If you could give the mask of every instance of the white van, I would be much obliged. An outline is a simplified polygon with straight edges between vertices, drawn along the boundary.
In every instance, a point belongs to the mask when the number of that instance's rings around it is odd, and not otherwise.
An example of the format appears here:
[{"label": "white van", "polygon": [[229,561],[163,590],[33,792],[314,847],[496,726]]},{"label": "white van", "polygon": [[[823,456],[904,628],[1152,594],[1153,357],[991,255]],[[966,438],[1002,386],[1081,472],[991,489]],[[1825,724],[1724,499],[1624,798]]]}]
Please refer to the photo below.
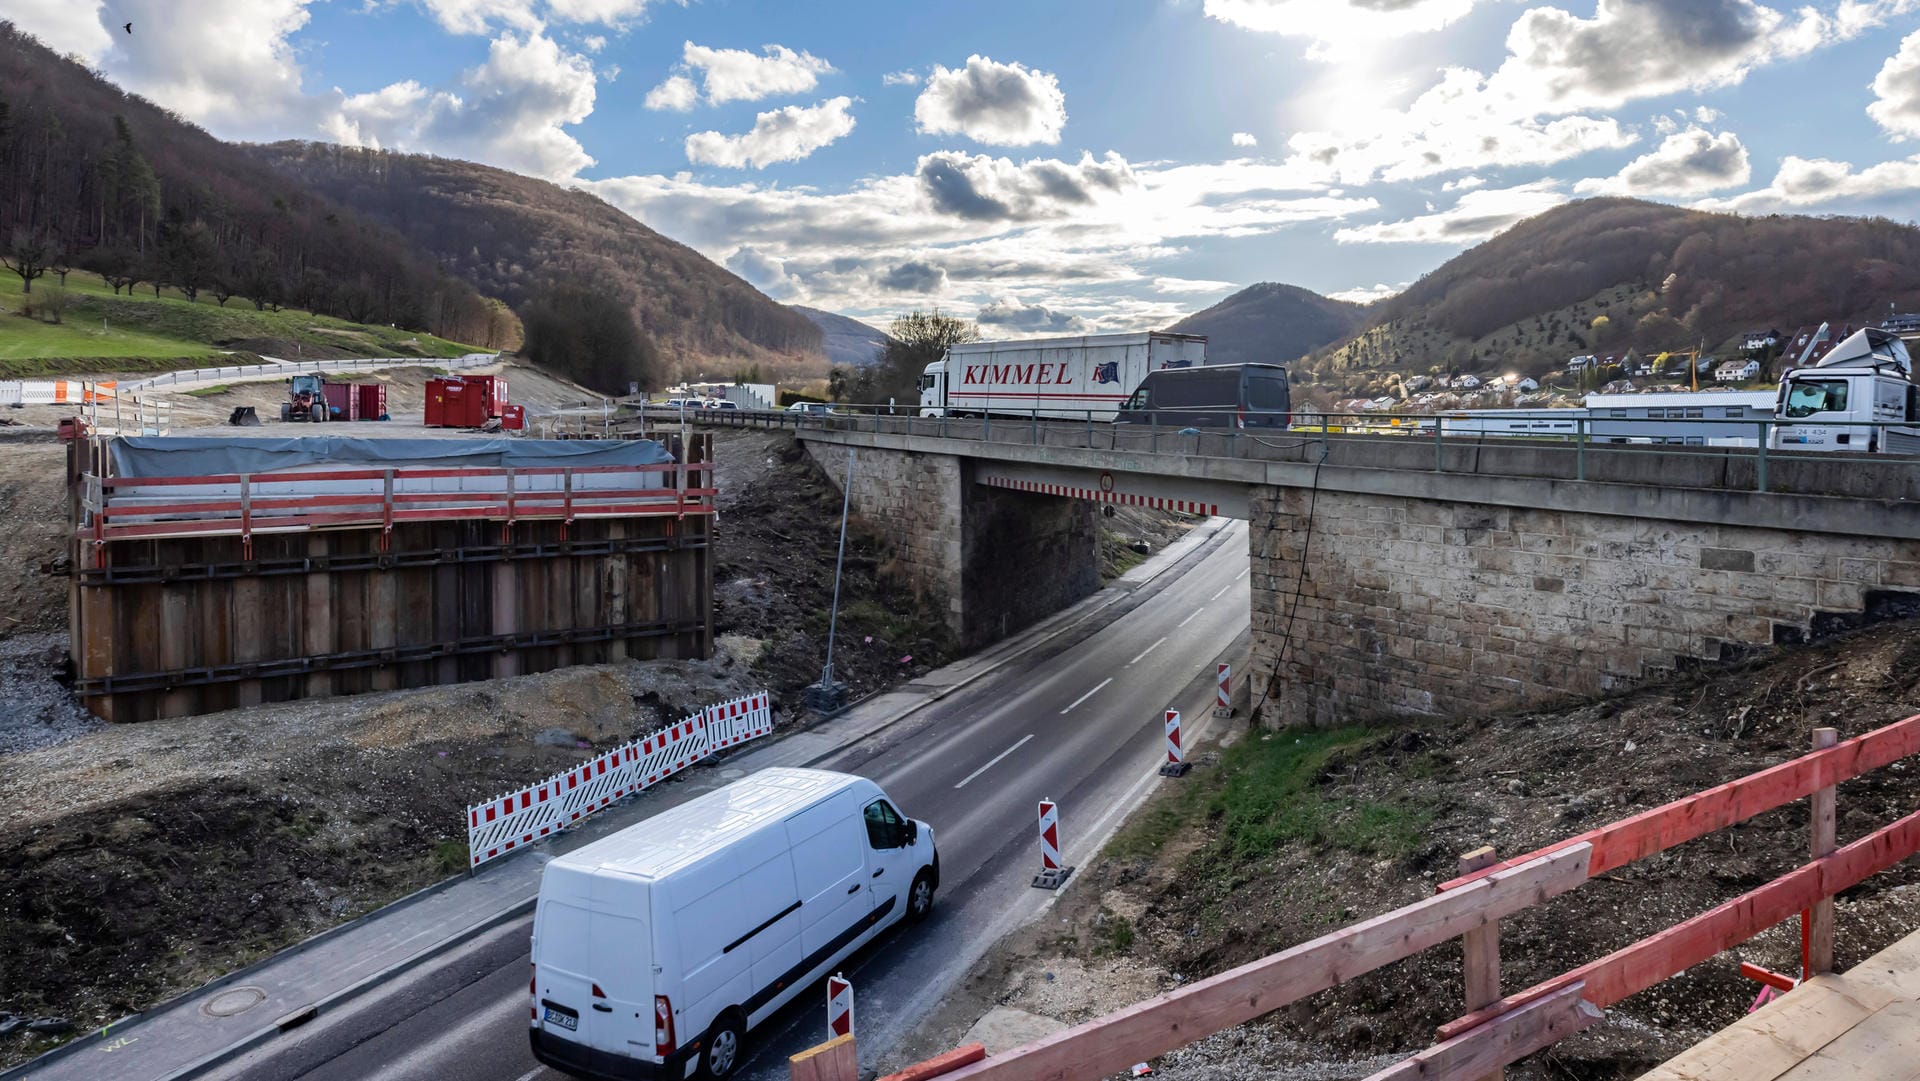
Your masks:
[{"label": "white van", "polygon": [[773,767],[549,861],[543,872],[533,929],[531,1047],[540,1063],[589,1078],[678,1081],[699,1071],[708,1078],[725,1078],[742,1062],[745,1034],[895,922],[925,918],[938,885],[939,863],[931,827],[903,816],[874,782],[851,774]]}]

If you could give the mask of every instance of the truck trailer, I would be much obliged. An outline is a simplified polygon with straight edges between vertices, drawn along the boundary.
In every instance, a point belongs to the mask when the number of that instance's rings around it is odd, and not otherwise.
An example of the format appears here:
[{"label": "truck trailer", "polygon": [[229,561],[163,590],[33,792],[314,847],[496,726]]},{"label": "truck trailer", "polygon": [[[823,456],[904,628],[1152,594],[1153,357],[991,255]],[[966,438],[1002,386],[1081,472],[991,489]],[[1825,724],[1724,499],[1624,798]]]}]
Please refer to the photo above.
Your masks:
[{"label": "truck trailer", "polygon": [[1920,388],[1913,382],[1911,356],[1899,335],[1881,328],[1865,328],[1838,343],[1817,365],[1788,372],[1778,387],[1774,418],[1778,422],[1769,435],[1770,449],[1920,454]]},{"label": "truck trailer", "polygon": [[1206,338],[1199,335],[1152,332],[969,343],[950,346],[941,359],[926,366],[920,381],[920,416],[927,417],[1005,414],[1060,419],[1110,421],[1151,370],[1204,366]]}]

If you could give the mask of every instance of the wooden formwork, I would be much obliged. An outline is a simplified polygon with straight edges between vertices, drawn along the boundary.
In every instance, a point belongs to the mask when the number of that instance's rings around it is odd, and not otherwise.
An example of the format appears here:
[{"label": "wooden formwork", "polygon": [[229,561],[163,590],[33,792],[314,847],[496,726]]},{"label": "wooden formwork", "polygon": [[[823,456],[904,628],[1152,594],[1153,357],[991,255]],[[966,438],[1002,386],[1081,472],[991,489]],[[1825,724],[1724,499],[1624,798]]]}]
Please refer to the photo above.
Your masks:
[{"label": "wooden formwork", "polygon": [[[76,690],[91,711],[110,721],[141,721],[275,701],[450,683],[624,659],[705,658],[712,650],[711,500],[682,501],[677,512],[566,518],[520,514],[509,523],[483,508],[473,516],[270,532],[97,540],[82,529],[75,535],[70,588],[70,626]],[[691,461],[705,461],[705,441],[689,448]]]}]

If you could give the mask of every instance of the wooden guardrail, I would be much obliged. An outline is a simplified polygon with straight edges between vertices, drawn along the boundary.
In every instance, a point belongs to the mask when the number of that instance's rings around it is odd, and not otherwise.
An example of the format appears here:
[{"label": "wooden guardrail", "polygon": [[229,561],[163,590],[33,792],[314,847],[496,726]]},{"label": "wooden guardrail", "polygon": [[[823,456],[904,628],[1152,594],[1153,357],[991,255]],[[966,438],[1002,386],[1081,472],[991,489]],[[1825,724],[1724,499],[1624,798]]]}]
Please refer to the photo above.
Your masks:
[{"label": "wooden guardrail", "polygon": [[[1464,875],[1442,884],[1434,896],[946,1074],[948,1081],[1069,1081],[1104,1077],[1451,939],[1465,938],[1468,1014],[1440,1028],[1441,1042],[1375,1075],[1368,1081],[1463,1081],[1497,1076],[1500,1069],[1600,1020],[1604,1009],[1800,913],[1803,920],[1803,976],[1831,968],[1831,897],[1920,850],[1920,811],[1835,850],[1833,843],[1835,785],[1920,751],[1920,714],[1843,742],[1829,729],[1815,730],[1814,751],[1799,758],[1505,861],[1495,863],[1486,849],[1463,857]],[[1579,968],[1503,998],[1498,996],[1497,923],[1501,918],[1577,887],[1595,875],[1810,796],[1812,809],[1811,861],[1757,889]]]}]

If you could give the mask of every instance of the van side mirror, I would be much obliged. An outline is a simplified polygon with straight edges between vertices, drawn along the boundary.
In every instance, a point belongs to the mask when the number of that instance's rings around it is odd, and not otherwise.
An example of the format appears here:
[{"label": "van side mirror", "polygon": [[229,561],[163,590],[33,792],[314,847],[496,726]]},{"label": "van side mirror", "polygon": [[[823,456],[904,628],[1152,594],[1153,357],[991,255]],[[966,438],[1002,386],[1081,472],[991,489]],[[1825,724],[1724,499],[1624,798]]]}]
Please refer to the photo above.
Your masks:
[{"label": "van side mirror", "polygon": [[917,843],[917,823],[911,819],[904,820],[904,828],[903,832],[904,840],[904,846],[911,846]]}]

